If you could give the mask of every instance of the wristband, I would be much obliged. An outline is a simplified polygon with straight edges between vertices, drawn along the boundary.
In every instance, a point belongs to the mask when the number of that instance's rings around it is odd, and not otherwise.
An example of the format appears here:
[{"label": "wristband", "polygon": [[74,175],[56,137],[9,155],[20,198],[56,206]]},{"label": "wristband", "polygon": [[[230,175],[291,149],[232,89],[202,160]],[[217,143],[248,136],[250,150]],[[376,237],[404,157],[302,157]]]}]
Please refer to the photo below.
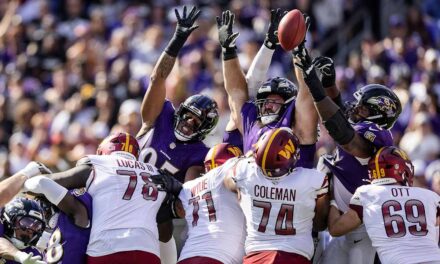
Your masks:
[{"label": "wristband", "polygon": [[186,38],[184,37],[180,37],[175,34],[174,34],[172,39],[170,41],[165,49],[165,52],[169,55],[176,58],[180,50],[183,46],[186,41]]},{"label": "wristband", "polygon": [[225,61],[236,58],[237,56],[236,47],[232,47],[234,48],[222,48],[223,56],[223,60]]}]

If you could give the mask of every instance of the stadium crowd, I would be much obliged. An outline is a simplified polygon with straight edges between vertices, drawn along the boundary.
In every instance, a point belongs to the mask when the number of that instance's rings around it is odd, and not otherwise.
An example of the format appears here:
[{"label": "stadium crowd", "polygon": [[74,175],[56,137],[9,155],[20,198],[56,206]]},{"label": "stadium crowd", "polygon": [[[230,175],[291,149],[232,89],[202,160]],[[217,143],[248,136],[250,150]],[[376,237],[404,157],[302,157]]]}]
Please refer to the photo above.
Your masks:
[{"label": "stadium crowd", "polygon": [[[86,1],[76,0],[56,1],[30,0],[23,3],[16,1],[1,1],[2,18],[0,33],[1,46],[0,119],[1,174],[3,178],[14,173],[31,160],[41,161],[56,171],[66,169],[79,158],[94,151],[97,145],[109,132],[123,130],[135,135],[142,123],[138,112],[143,94],[148,87],[149,75],[175,25],[174,11],[168,7],[179,5],[174,1]],[[391,86],[400,97],[404,110],[393,130],[395,144],[401,146],[415,161],[417,180],[416,185],[426,186],[440,192],[440,161],[435,162],[440,155],[439,56],[440,31],[438,25],[440,17],[432,1],[427,1],[422,5],[414,4],[407,6],[407,12],[389,17],[389,33],[382,39],[375,39],[372,34],[365,36],[359,49],[351,51],[345,63],[337,66],[336,80],[344,101],[352,100],[352,93],[366,83],[381,83]],[[310,14],[313,22],[308,38],[308,46],[315,47],[357,8],[364,8],[362,1],[337,2],[332,18],[323,17],[321,9],[325,2],[313,6],[310,1],[213,1],[188,1],[201,6],[202,12],[198,21],[199,29],[192,35],[179,55],[179,60],[166,83],[167,96],[176,106],[191,94],[202,92],[213,97],[219,105],[220,120],[216,129],[206,140],[210,146],[220,141],[229,116],[229,110],[223,83],[214,17],[227,7],[237,14],[236,27],[240,34],[237,43],[240,61],[244,70],[248,69],[264,38],[272,5],[286,10],[298,8]],[[285,52],[277,48],[267,77],[282,75],[293,77],[288,69],[291,62]],[[323,130],[319,141],[323,148],[317,153],[330,152],[333,146]]]},{"label": "stadium crowd", "polygon": [[[308,263],[312,257],[310,232],[313,224],[314,237],[329,225],[329,232],[336,237],[351,232],[349,238],[372,249],[370,240],[356,235],[362,222],[362,207],[368,199],[359,183],[368,173],[391,179],[392,170],[379,171],[380,158],[394,156],[396,164],[409,168],[402,173],[410,178],[385,183],[421,187],[440,193],[440,10],[434,1],[407,1],[401,10],[384,19],[374,10],[382,1],[303,0],[293,1],[203,1],[42,0],[10,1],[0,2],[0,176],[2,180],[15,178],[17,191],[23,186],[33,193],[42,194],[62,212],[54,221],[60,226],[70,221],[87,236],[91,234],[87,252],[87,263],[109,263],[127,253],[121,245],[132,246],[137,236],[158,236],[161,243],[139,242],[141,249],[129,256],[135,264],[138,258],[151,259],[151,263],[172,263],[163,255],[175,250],[170,218],[186,218],[190,244],[198,241],[191,233],[198,220],[195,197],[206,199],[207,211],[213,208],[211,192],[201,193],[207,188],[220,188],[225,198],[232,201],[237,190],[253,207],[246,212],[245,201],[241,204],[246,220],[237,213],[228,212],[247,228],[246,247],[245,263],[265,263],[272,255],[257,255],[268,245],[259,243],[267,225],[262,217],[258,231],[250,227],[249,212],[267,205],[257,203],[249,190],[259,190],[256,198],[295,200],[296,193],[288,191],[288,186],[307,182],[303,175],[315,175],[298,195],[311,203],[297,207],[308,226],[288,226],[289,214],[294,210],[282,203],[276,222],[275,234],[296,235],[295,239],[306,241],[298,254],[288,255],[290,244],[282,245],[276,258]],[[334,57],[338,51],[331,47],[322,55],[319,47],[340,30],[360,8],[386,24],[385,33],[375,20],[369,33],[364,31],[358,48],[351,50],[344,61],[335,61],[335,74],[326,74],[324,70],[333,69],[333,61],[325,56]],[[271,28],[282,15],[273,8],[284,10],[299,9],[306,13],[306,41],[291,53],[271,43]],[[225,164],[217,169],[215,149],[225,138],[225,131],[231,132],[229,139],[235,144],[233,132],[238,132],[244,152],[254,150],[254,156]],[[387,117],[374,117],[371,109],[366,117],[344,102],[357,100],[375,93],[386,98]],[[130,176],[130,182],[121,201],[115,201],[114,207],[92,208],[91,199],[104,203],[112,197],[107,191],[120,183],[108,176],[114,167],[125,168],[112,174]],[[264,82],[253,88],[249,77],[242,74],[255,70],[255,59],[271,48],[276,47]],[[132,220],[129,213],[111,226],[108,220],[123,207],[126,199],[146,217]],[[277,140],[291,143],[273,152],[283,154],[290,163],[283,164],[268,154]],[[155,229],[149,233],[125,227],[124,221],[141,225],[148,220]],[[421,230],[408,229],[411,234],[419,235],[434,226],[423,226],[419,210],[408,222],[421,224]],[[46,222],[52,216],[28,200],[14,201],[41,213]],[[339,191],[327,194],[329,174],[336,175]],[[142,181],[142,196],[132,199],[138,176]],[[278,188],[264,186],[268,177],[281,178]],[[342,180],[357,171],[363,171],[353,182]],[[259,167],[266,177],[249,180]],[[233,153],[232,160],[240,154],[240,149],[219,148]],[[52,232],[48,252],[58,245]],[[299,175],[288,183],[281,180],[290,173]],[[327,174],[311,169],[317,166],[328,166]],[[113,237],[122,238],[127,231],[134,232],[126,239],[111,242]],[[270,170],[265,167],[266,160],[281,168]],[[209,222],[216,222],[216,209],[209,213]],[[331,87],[340,89],[340,97],[333,97]],[[324,254],[324,264],[338,257]],[[425,198],[435,202],[438,197],[426,192]],[[390,258],[379,247],[378,252],[382,260]],[[32,254],[14,257],[24,263]],[[159,199],[152,207],[140,202]],[[191,249],[182,253],[194,262]],[[200,164],[206,154],[211,167]],[[87,186],[86,194],[71,189]],[[427,214],[433,219],[439,215],[437,203],[437,215],[430,210]],[[342,110],[353,109],[349,115],[351,124]],[[398,233],[386,233],[390,238],[402,233],[398,225]],[[369,162],[362,159],[370,158],[373,149],[378,152]],[[154,219],[145,216],[157,214],[158,231]],[[168,163],[175,157],[181,160],[181,164]],[[116,249],[103,255],[109,244]],[[95,223],[105,223],[97,232]],[[348,204],[346,190],[353,196]],[[246,103],[248,99],[256,99],[255,104]],[[337,149],[333,160],[327,157]],[[364,218],[366,228],[370,231],[369,222]],[[49,177],[36,176],[44,171]],[[159,168],[143,165],[145,161]],[[50,264],[49,252],[44,259]],[[194,217],[191,227],[188,217]],[[204,168],[205,176],[198,178]],[[105,157],[115,151],[120,153]],[[231,209],[240,211],[238,205]]]}]

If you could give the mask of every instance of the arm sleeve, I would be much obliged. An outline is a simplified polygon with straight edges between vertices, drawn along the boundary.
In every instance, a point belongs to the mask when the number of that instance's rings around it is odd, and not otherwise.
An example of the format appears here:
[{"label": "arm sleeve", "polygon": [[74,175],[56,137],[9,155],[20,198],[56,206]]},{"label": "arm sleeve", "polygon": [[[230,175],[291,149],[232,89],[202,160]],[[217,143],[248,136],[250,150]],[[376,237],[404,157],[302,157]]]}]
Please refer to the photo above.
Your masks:
[{"label": "arm sleeve", "polygon": [[352,197],[350,201],[349,208],[354,210],[358,215],[361,220],[363,219],[363,206],[360,197],[360,188],[358,188],[355,193]]},{"label": "arm sleeve", "polygon": [[274,51],[268,48],[263,44],[252,62],[250,67],[246,76],[247,86],[248,84],[249,96],[250,98],[254,98],[256,95],[258,89],[265,80],[267,75],[268,70],[271,63],[272,58]]},{"label": "arm sleeve", "polygon": [[24,187],[29,191],[36,193],[43,194],[53,205],[58,205],[63,198],[64,198],[68,191],[65,187],[61,186],[51,179],[47,178],[43,176],[36,176],[36,177],[29,179],[24,183]]}]

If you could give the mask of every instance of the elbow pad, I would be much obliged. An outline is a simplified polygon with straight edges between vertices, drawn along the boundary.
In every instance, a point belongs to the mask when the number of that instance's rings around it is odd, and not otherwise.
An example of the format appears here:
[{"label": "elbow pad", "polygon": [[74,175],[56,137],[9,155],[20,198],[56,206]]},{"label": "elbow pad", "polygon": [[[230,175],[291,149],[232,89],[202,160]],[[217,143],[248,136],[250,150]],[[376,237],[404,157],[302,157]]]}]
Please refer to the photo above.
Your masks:
[{"label": "elbow pad", "polygon": [[338,144],[343,145],[347,144],[348,143],[354,138],[354,134],[355,132],[353,128],[345,117],[341,110],[339,110],[327,120],[323,122],[324,125],[328,131],[330,135]]}]

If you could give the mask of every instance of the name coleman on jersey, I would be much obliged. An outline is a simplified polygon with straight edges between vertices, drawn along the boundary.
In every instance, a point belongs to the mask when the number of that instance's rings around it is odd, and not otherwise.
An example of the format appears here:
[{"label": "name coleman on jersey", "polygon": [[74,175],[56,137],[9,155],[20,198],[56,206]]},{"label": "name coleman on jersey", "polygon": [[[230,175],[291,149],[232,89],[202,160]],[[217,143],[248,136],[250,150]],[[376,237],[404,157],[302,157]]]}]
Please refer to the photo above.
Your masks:
[{"label": "name coleman on jersey", "polygon": [[268,199],[276,200],[295,201],[296,191],[296,190],[280,188],[255,185],[254,190],[254,195],[257,197]]}]

